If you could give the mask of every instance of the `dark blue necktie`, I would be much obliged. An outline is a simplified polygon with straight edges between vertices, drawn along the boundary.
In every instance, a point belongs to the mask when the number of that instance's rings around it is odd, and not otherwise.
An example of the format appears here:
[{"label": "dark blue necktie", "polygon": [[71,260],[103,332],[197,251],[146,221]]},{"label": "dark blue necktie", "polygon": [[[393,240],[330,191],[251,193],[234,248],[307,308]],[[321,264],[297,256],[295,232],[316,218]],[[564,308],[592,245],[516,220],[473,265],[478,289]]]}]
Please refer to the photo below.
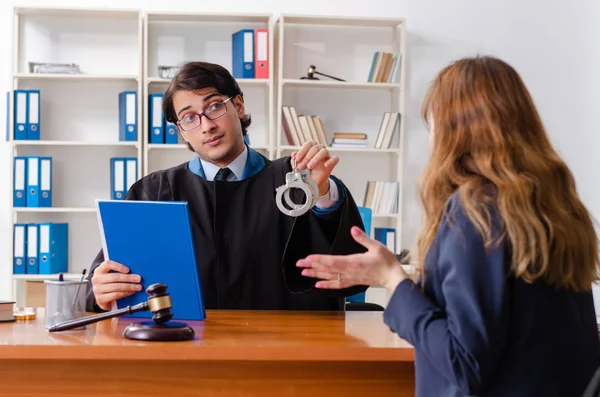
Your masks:
[{"label": "dark blue necktie", "polygon": [[229,176],[232,172],[229,168],[225,167],[227,168],[221,168],[217,173],[214,178],[215,181],[226,181]]}]

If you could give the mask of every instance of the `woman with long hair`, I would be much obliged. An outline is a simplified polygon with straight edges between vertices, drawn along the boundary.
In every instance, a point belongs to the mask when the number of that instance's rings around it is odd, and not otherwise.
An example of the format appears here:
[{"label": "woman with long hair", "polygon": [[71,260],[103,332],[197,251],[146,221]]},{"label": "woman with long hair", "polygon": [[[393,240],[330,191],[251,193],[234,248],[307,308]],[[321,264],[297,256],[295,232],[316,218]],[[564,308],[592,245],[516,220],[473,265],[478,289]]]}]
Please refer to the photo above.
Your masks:
[{"label": "woman with long hair", "polygon": [[479,56],[459,60],[446,67],[435,77],[423,104],[423,117],[429,125],[431,153],[420,183],[420,195],[425,217],[417,242],[418,280],[413,282],[398,263],[395,254],[354,226],[351,232],[356,240],[367,248],[367,252],[348,256],[312,255],[298,262],[304,275],[320,279],[317,288],[346,288],[352,285],[383,286],[389,290],[391,297],[384,313],[384,322],[395,332],[414,346],[416,359],[416,395],[425,397],[466,396],[581,396],[600,363],[600,344],[591,289],[598,276],[598,241],[591,217],[578,196],[573,176],[552,146],[528,90],[515,70],[498,58]]}]

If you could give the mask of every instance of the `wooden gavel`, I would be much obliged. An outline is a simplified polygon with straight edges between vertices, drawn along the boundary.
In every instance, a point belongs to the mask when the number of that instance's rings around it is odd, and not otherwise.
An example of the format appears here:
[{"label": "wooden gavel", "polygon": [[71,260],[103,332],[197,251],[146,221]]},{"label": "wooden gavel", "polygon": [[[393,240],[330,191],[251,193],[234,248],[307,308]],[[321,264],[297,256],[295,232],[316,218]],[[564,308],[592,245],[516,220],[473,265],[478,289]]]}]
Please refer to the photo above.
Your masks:
[{"label": "wooden gavel", "polygon": [[171,311],[172,304],[170,296],[166,292],[167,287],[165,284],[157,283],[149,286],[146,290],[150,298],[146,301],[133,306],[128,306],[121,309],[84,317],[59,323],[49,328],[49,332],[65,331],[103,320],[126,314],[149,310],[153,313],[152,320],[157,324],[163,324],[172,319],[173,315]]}]

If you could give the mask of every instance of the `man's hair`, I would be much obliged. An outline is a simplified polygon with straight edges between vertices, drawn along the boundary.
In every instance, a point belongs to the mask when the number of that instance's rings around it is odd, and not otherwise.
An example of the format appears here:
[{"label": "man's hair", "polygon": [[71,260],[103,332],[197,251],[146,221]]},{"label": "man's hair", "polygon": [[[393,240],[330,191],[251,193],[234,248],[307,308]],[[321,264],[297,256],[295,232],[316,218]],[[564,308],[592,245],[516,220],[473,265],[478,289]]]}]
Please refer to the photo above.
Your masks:
[{"label": "man's hair", "polygon": [[[178,119],[173,104],[173,95],[178,91],[194,91],[210,87],[215,88],[220,94],[230,97],[234,97],[238,95],[243,99],[243,93],[234,77],[230,74],[228,70],[217,64],[205,62],[188,62],[183,65],[171,82],[164,95],[163,106],[163,112],[166,120],[176,125]],[[247,114],[240,119],[243,136],[245,136],[251,123],[251,116]],[[193,151],[194,150],[188,142],[188,148]]]}]

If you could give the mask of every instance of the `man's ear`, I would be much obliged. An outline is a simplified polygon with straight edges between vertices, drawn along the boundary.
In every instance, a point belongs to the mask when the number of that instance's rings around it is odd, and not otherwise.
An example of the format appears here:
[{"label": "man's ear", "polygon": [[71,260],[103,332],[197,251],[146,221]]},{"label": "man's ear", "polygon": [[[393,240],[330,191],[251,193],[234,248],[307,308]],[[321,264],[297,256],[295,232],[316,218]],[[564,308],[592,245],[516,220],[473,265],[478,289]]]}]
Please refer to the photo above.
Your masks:
[{"label": "man's ear", "polygon": [[238,117],[241,118],[245,115],[245,106],[243,100],[243,98],[239,95],[237,95],[233,100],[235,106],[237,111]]}]

